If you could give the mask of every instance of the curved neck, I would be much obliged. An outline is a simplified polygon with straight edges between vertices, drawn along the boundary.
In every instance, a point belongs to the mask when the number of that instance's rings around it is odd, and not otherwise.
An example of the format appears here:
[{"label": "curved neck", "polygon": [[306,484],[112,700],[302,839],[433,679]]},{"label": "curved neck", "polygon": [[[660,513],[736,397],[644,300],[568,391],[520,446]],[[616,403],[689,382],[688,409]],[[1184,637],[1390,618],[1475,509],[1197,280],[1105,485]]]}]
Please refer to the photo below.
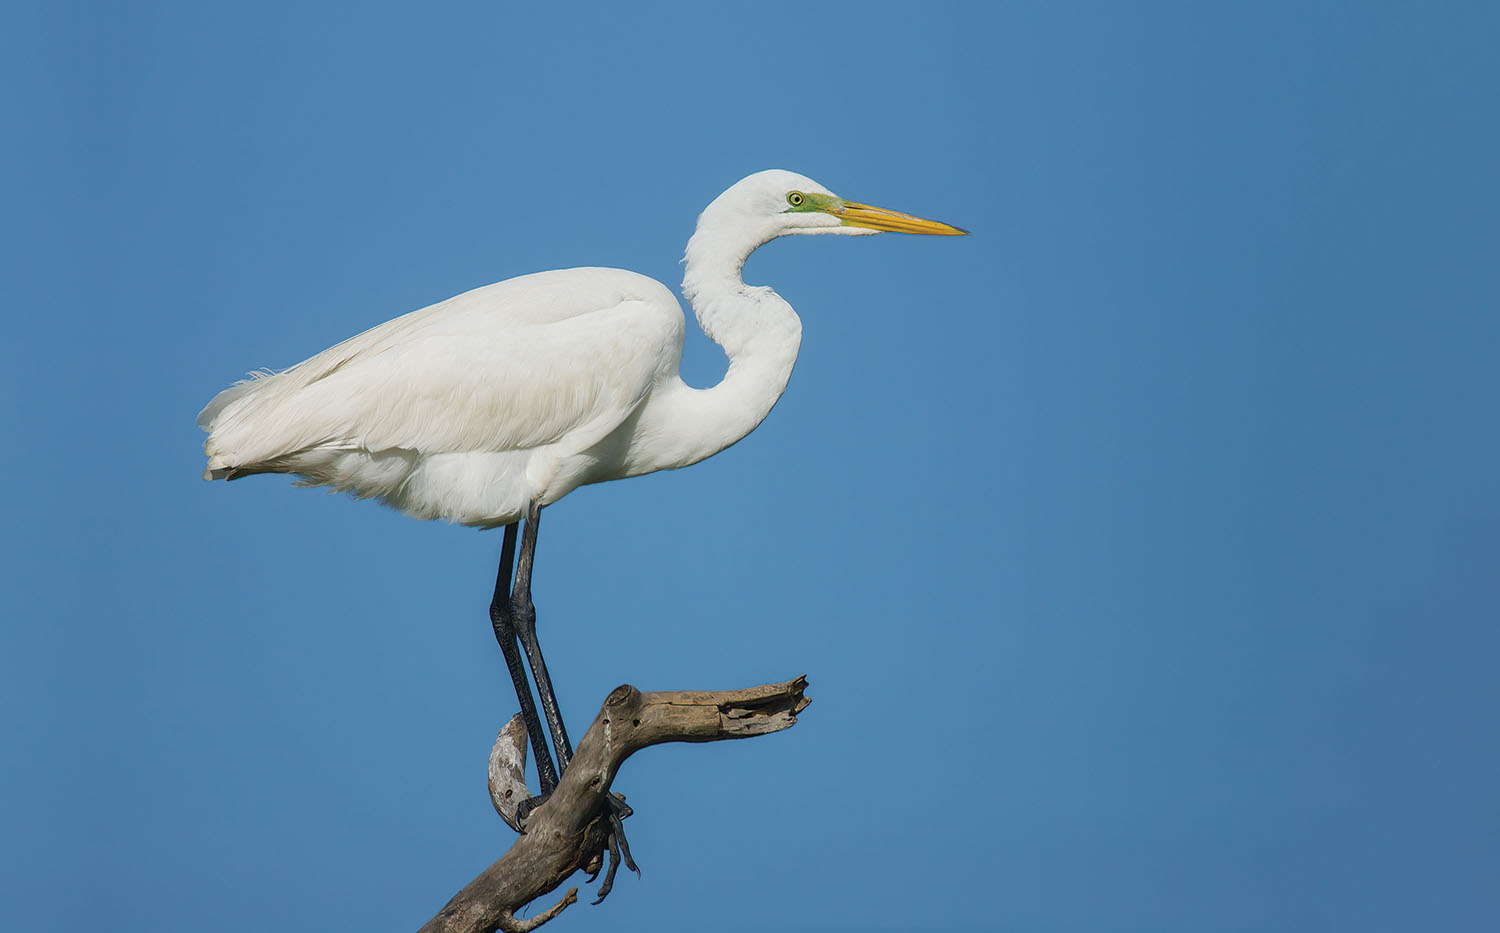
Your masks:
[{"label": "curved neck", "polygon": [[[792,308],[769,287],[747,286],[742,279],[743,265],[750,253],[769,239],[755,236],[725,236],[710,223],[702,222],[687,246],[682,290],[705,334],[723,348],[730,361],[730,374],[734,374],[736,365],[752,361],[763,355],[784,359],[787,379],[800,345],[801,323]],[[785,378],[774,390],[777,397],[785,387]]]},{"label": "curved neck", "polygon": [[677,380],[654,395],[643,414],[641,428],[652,436],[652,463],[638,465],[655,469],[687,466],[735,444],[761,423],[786,389],[801,344],[801,322],[791,307],[770,288],[746,286],[740,275],[747,256],[770,237],[727,237],[705,218],[688,244],[683,290],[705,335],[723,348],[729,360],[728,372],[718,386],[696,390]]}]

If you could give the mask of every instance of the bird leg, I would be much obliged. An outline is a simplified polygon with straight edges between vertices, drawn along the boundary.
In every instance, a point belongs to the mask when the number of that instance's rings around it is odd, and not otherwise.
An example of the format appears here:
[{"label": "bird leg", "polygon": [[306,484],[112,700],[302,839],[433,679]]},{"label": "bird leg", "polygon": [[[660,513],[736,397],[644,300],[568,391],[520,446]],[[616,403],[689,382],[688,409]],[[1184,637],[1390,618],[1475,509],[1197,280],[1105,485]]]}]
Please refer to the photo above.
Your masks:
[{"label": "bird leg", "polygon": [[517,524],[513,523],[505,527],[496,585],[490,608],[490,616],[494,633],[504,656],[515,689],[530,742],[534,750],[538,779],[543,795],[549,794],[556,786],[558,780],[536,708],[521,656],[511,597],[511,574],[517,534]]},{"label": "bird leg", "polygon": [[[559,774],[564,773],[573,755],[573,748],[568,738],[536,633],[535,612],[530,593],[532,574],[541,507],[534,502],[528,509],[522,534],[520,550],[511,597],[511,614],[516,632],[525,651],[556,752]],[[622,821],[633,812],[620,794],[610,793],[605,796],[610,832],[608,839],[609,865],[595,904],[602,902],[612,889],[614,877],[621,862],[639,875],[639,869],[631,856]],[[518,822],[522,822],[553,790],[543,781],[542,796],[521,802],[517,808]],[[539,764],[546,751],[540,751],[538,756]],[[507,526],[507,534],[512,535],[513,526]]]},{"label": "bird leg", "polygon": [[535,611],[531,596],[531,580],[541,507],[533,503],[528,510],[522,534],[519,560],[516,569],[515,584],[511,594],[511,613],[521,644],[525,651],[536,686],[539,699],[553,741],[559,772],[565,771],[573,753],[560,713],[559,707],[537,637]]}]

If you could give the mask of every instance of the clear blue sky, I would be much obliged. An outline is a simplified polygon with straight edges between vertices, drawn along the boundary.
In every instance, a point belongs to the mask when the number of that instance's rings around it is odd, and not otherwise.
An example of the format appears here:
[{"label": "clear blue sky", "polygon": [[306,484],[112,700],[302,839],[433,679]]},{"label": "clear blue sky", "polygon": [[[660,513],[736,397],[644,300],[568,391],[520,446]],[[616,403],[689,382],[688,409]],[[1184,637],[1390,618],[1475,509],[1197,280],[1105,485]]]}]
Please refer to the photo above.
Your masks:
[{"label": "clear blue sky", "polygon": [[[746,442],[694,469],[581,490],[548,512],[536,573],[541,631],[570,723],[580,733],[610,688],[729,688],[809,674],[814,704],[791,732],[746,743],[656,749],[632,759],[620,778],[643,880],[623,876],[604,907],[574,906],[550,930],[762,931],[979,930],[1491,930],[1500,909],[1500,379],[1498,13],[1484,3],[739,5],[28,3],[8,14],[4,343],[5,614],[0,655],[0,910],[13,930],[411,930],[510,842],[483,789],[487,748],[515,704],[484,614],[499,535],[428,523],[269,477],[206,485],[194,412],[247,369],[284,366],[385,319],[494,279],[564,265],[618,265],[678,284],[682,249],[702,205],[751,170],[789,167],[847,196],[969,226],[968,240],[792,238],[754,255],[746,278],[776,287],[804,316],[805,350],[783,402]],[[694,330],[684,370],[697,385],[718,379],[723,357]]]}]

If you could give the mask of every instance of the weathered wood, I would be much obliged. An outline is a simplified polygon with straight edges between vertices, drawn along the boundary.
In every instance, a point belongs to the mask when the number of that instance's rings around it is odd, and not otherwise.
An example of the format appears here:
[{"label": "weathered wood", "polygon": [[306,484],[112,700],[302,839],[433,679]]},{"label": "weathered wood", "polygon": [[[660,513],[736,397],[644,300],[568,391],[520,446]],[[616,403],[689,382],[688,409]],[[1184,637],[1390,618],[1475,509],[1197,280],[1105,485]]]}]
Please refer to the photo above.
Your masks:
[{"label": "weathered wood", "polygon": [[526,727],[521,714],[517,712],[498,734],[490,755],[488,784],[492,803],[497,813],[514,830],[520,832],[523,828],[517,812],[519,804],[530,796],[524,778],[528,747]]},{"label": "weathered wood", "polygon": [[[577,870],[596,871],[608,837],[607,794],[620,765],[632,754],[651,745],[677,741],[704,742],[762,735],[789,728],[810,701],[805,697],[806,679],[800,676],[792,681],[740,690],[712,692],[694,691],[642,693],[627,684],[615,689],[606,700],[551,797],[527,817],[525,831],[504,855],[457,893],[441,911],[423,927],[421,933],[525,933],[536,928],[576,901],[576,887],[569,891],[561,902],[544,912],[521,921],[516,915],[525,905],[557,888]],[[496,794],[495,770],[499,768],[502,789],[519,773],[512,758],[501,752],[492,754],[492,800]],[[498,799],[496,810],[507,815]]]}]

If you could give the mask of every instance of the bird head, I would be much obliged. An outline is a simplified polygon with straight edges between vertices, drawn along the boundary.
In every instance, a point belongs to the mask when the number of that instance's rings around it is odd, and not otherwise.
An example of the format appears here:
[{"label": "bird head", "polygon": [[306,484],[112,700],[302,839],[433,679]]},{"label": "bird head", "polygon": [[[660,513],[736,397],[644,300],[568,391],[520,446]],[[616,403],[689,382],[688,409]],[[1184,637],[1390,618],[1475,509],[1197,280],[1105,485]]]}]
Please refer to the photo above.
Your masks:
[{"label": "bird head", "polygon": [[729,188],[709,205],[699,218],[698,228],[713,227],[736,228],[751,234],[762,243],[779,236],[794,234],[822,234],[867,235],[882,232],[894,232],[950,236],[965,235],[967,231],[951,225],[840,198],[811,178],[786,170],[766,170],[748,176]]}]

